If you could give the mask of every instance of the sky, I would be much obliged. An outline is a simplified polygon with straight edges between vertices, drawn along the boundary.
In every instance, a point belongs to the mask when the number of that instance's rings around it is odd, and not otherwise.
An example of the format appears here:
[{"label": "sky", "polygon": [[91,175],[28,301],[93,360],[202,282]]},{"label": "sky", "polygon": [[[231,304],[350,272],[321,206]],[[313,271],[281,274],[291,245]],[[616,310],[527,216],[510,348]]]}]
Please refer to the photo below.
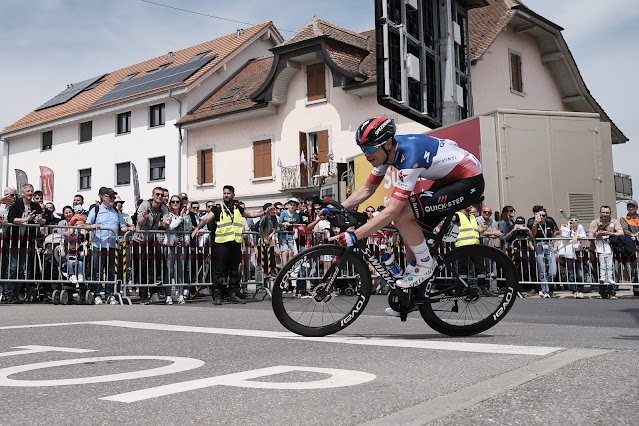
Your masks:
[{"label": "sky", "polygon": [[[324,0],[320,2],[303,0],[238,0],[231,2],[204,0],[159,0],[155,3],[196,12],[189,13],[141,0],[2,0],[0,4],[0,94],[0,129],[13,123],[65,89],[67,85],[228,34],[255,24],[272,21],[286,39],[317,15],[321,19],[355,31],[374,28],[374,0]],[[639,87],[631,76],[638,67],[639,13],[635,0],[616,0],[609,2],[598,0],[523,0],[528,7],[545,18],[564,28],[563,35],[590,92],[630,141],[624,145],[613,146],[614,171],[634,176],[635,187],[639,187],[639,121],[634,115],[634,105],[639,97]]]}]

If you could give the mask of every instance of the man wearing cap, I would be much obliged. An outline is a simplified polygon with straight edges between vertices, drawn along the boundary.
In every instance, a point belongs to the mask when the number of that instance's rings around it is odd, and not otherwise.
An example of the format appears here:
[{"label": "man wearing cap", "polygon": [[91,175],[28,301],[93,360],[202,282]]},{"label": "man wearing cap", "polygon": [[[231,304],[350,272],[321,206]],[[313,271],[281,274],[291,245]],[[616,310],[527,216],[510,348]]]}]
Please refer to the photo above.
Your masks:
[{"label": "man wearing cap", "polygon": [[637,201],[633,200],[629,200],[626,205],[628,213],[621,218],[620,222],[625,235],[632,237],[639,238],[639,214],[637,213],[638,207]]},{"label": "man wearing cap", "polygon": [[[93,280],[99,282],[105,274],[108,282],[115,282],[115,248],[117,236],[119,231],[125,232],[134,230],[134,226],[128,226],[121,214],[114,206],[115,194],[113,188],[101,187],[99,191],[100,204],[91,210],[87,219],[87,224],[95,231],[92,240],[92,260],[93,266],[92,270]],[[102,284],[98,283],[91,286],[95,297],[94,301],[96,305],[103,303],[101,297]],[[114,288],[114,284],[105,284],[105,297],[108,303],[114,304],[117,303],[112,296]]]},{"label": "man wearing cap", "polygon": [[226,184],[223,188],[223,204],[215,206],[202,219],[192,232],[192,238],[196,237],[198,233],[208,222],[215,220],[216,225],[215,236],[215,282],[212,301],[217,305],[221,304],[222,288],[225,284],[227,276],[229,278],[227,290],[231,301],[237,303],[245,303],[237,294],[240,286],[239,267],[241,260],[241,252],[243,217],[260,217],[266,212],[262,211],[256,212],[248,212],[241,208],[234,200],[234,187]]}]

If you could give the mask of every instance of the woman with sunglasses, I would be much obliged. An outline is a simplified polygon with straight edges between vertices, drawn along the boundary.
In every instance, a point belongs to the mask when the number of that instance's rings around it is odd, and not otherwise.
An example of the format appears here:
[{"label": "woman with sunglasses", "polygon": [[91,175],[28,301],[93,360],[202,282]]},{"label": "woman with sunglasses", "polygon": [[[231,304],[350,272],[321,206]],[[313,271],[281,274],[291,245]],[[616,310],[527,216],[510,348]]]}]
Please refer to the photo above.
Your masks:
[{"label": "woman with sunglasses", "polygon": [[182,199],[177,195],[173,195],[170,199],[168,206],[170,221],[163,243],[164,249],[164,256],[167,261],[168,274],[165,274],[165,283],[170,284],[166,289],[166,299],[165,303],[170,305],[174,302],[171,296],[171,285],[178,284],[175,289],[178,304],[185,304],[185,299],[183,293],[184,286],[179,285],[184,283],[185,276],[189,277],[188,265],[190,234],[193,228],[188,207],[182,203]]},{"label": "woman with sunglasses", "polygon": [[[342,205],[347,208],[354,208],[369,198],[382,182],[389,167],[397,168],[397,181],[388,206],[364,225],[353,232],[346,232],[334,238],[343,245],[350,246],[357,240],[373,233],[393,221],[408,247],[407,260],[411,261],[405,275],[397,283],[398,287],[407,288],[414,287],[431,277],[436,266],[435,260],[431,257],[419,223],[432,230],[450,212],[479,202],[484,189],[484,181],[480,163],[473,155],[461,148],[452,140],[437,138],[421,134],[395,135],[396,127],[392,119],[385,117],[374,117],[363,122],[356,132],[356,143],[374,168],[367,181],[354,192]],[[433,185],[422,192],[413,193],[420,178],[434,181]]]}]

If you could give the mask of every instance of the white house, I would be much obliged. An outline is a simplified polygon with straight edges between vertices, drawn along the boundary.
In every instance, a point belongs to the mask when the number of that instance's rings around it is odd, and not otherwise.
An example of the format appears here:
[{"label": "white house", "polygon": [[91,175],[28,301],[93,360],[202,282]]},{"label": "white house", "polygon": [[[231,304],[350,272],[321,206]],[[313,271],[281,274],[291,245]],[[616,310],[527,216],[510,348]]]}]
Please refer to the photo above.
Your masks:
[{"label": "white house", "polygon": [[153,187],[160,186],[168,188],[173,194],[186,188],[186,170],[180,170],[188,148],[174,124],[248,60],[268,53],[269,49],[282,42],[283,38],[270,21],[247,29],[114,71],[69,86],[58,95],[21,119],[3,130],[0,136],[6,145],[4,185],[16,186],[14,169],[23,169],[35,187],[39,187],[40,165],[53,169],[55,180],[53,201],[59,207],[71,202],[75,193],[83,194],[91,203],[101,186],[112,186],[132,209],[134,197],[132,164],[136,166],[139,177],[141,198],[149,198]]}]

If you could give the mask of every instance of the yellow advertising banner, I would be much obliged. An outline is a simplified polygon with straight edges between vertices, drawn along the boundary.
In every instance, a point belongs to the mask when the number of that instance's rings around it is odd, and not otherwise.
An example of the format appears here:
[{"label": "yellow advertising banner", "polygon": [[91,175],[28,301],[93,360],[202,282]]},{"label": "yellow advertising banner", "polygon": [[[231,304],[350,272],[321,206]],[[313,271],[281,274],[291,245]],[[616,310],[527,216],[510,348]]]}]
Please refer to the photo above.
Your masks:
[{"label": "yellow advertising banner", "polygon": [[[383,181],[372,196],[358,207],[358,211],[363,212],[367,206],[372,206],[377,210],[379,205],[387,206],[390,200],[397,178],[397,170],[393,167],[389,167]],[[365,156],[362,154],[354,158],[354,166],[355,188],[357,188],[366,182],[373,168],[371,164],[367,161]]]}]

